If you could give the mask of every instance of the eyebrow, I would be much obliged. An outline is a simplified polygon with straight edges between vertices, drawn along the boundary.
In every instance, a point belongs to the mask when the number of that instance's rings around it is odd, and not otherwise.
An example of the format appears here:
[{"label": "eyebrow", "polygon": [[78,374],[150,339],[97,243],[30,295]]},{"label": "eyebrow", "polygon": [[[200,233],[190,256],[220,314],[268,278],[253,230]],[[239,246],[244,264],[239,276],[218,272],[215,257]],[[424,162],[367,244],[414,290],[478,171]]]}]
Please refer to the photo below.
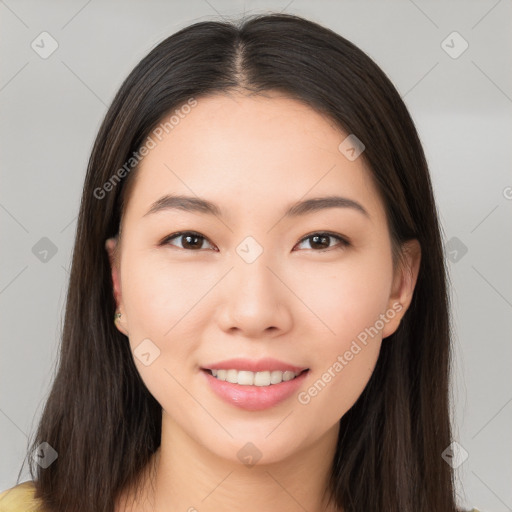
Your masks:
[{"label": "eyebrow", "polygon": [[[164,195],[154,202],[144,216],[167,210],[177,210],[214,215],[219,217],[223,216],[221,208],[216,204],[210,201],[197,197],[178,195]],[[361,213],[368,218],[371,218],[368,212],[362,205],[356,201],[345,197],[331,195],[323,197],[313,198],[297,202],[291,205],[284,213],[284,217],[296,217],[330,208],[347,208],[352,209]]]}]

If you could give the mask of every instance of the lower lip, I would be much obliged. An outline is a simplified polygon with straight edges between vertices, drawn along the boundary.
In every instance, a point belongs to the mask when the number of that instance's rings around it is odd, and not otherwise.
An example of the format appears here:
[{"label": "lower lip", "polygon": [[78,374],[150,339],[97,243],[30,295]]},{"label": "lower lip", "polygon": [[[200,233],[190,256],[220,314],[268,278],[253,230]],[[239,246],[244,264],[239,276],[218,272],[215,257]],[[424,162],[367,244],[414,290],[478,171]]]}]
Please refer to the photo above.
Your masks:
[{"label": "lower lip", "polygon": [[309,371],[305,371],[297,377],[291,380],[267,386],[252,386],[236,384],[220,380],[214,377],[206,370],[201,370],[205,376],[212,390],[221,398],[228,403],[245,410],[254,411],[258,411],[270,408],[285,400],[297,391],[305,379]]}]

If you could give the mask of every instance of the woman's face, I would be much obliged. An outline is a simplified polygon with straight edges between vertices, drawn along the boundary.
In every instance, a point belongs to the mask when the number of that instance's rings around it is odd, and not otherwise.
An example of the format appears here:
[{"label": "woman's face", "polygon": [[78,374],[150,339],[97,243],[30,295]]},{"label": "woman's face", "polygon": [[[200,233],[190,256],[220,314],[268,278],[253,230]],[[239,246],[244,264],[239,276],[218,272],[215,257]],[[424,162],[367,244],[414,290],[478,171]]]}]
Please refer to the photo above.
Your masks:
[{"label": "woman's face", "polygon": [[[237,462],[248,449],[261,457],[259,463],[275,462],[315,443],[336,426],[364,390],[377,361],[382,340],[394,332],[410,301],[419,263],[419,254],[412,266],[413,274],[393,272],[390,240],[384,208],[363,161],[341,144],[347,136],[318,113],[300,102],[276,94],[268,97],[216,96],[201,99],[165,136],[153,137],[156,146],[143,158],[122,222],[122,236],[119,265],[111,269],[121,320],[115,323],[128,336],[138,371],[150,391],[163,408],[165,420],[217,455]],[[297,203],[334,195],[347,199],[327,206],[319,201],[301,209]],[[305,372],[291,381],[277,382],[292,375],[279,373],[288,365]],[[239,383],[223,382],[206,371],[230,368],[225,377]],[[166,195],[192,198],[173,203],[160,199]],[[207,201],[219,209],[213,213],[198,201]],[[110,253],[114,245],[113,238],[106,243]],[[258,385],[246,385],[255,377]],[[223,363],[234,358],[247,360]]]}]

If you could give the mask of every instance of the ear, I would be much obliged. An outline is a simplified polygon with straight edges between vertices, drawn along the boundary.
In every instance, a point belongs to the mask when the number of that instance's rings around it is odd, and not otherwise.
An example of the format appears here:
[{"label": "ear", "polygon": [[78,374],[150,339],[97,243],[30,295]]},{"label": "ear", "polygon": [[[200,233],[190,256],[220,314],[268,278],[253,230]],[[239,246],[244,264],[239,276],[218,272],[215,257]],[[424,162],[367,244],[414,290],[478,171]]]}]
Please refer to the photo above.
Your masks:
[{"label": "ear", "polygon": [[[389,319],[382,332],[382,337],[385,338],[391,335],[396,331],[412,300],[413,295],[419,272],[421,257],[421,247],[417,239],[406,241],[402,246],[403,258],[404,262],[398,264],[394,275],[391,293],[388,302],[388,307],[386,315]],[[391,312],[395,313],[392,318]]]},{"label": "ear", "polygon": [[128,331],[126,327],[126,317],[123,309],[122,292],[121,288],[119,255],[116,251],[118,240],[117,236],[106,240],[105,245],[109,258],[110,264],[114,298],[115,298],[117,310],[123,315],[114,322],[119,331],[128,336]]}]

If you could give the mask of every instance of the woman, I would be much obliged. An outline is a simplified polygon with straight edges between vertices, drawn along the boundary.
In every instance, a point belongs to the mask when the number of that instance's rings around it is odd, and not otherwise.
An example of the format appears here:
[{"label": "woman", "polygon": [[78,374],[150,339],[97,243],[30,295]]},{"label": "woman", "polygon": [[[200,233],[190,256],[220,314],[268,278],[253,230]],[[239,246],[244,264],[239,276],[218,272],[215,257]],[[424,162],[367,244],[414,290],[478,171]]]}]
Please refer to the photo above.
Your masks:
[{"label": "woman", "polygon": [[455,512],[453,470],[442,455],[452,442],[448,394],[450,346],[447,288],[441,237],[427,164],[414,124],[396,89],[375,63],[353,44],[328,29],[297,16],[276,14],[246,18],[240,23],[200,22],[179,31],[158,45],[133,70],[114,99],[97,136],[88,167],[76,233],[59,368],[30,453],[32,481],[5,491],[0,502],[14,510],[27,510],[108,512],[262,510]]}]

